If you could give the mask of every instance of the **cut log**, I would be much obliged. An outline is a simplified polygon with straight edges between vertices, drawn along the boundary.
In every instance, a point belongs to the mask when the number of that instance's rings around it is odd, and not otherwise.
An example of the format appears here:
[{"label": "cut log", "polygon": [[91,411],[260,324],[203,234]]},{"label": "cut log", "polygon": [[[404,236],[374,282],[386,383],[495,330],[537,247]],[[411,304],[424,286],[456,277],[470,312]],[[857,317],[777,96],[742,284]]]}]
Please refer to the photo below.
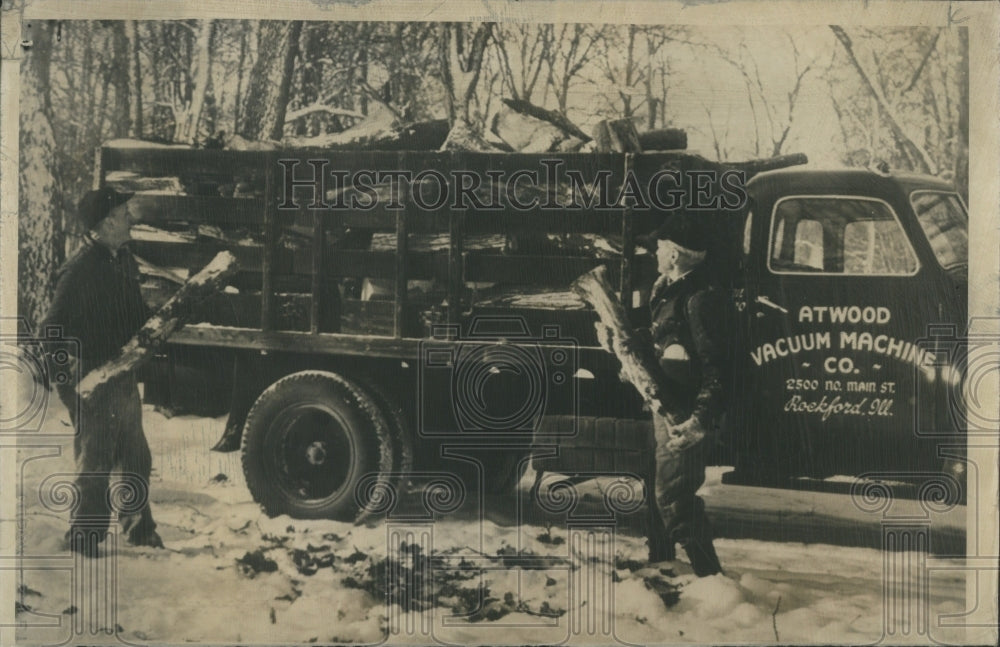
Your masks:
[{"label": "cut log", "polygon": [[85,375],[78,384],[77,390],[82,402],[88,401],[94,393],[111,379],[138,368],[147,362],[172,333],[184,325],[193,301],[209,296],[224,287],[224,280],[237,271],[236,258],[228,252],[221,252],[198,273],[187,281],[142,327],[131,340],[125,344],[117,356]]},{"label": "cut log", "polygon": [[321,148],[333,150],[369,150],[392,151],[415,150],[437,150],[443,145],[449,133],[449,124],[445,119],[398,125],[390,115],[378,113],[366,121],[339,133],[318,135],[310,138],[286,138],[282,143],[284,148],[290,149],[301,148]]},{"label": "cut log", "polygon": [[746,172],[748,179],[757,173],[784,168],[797,165],[803,165],[808,163],[807,155],[800,153],[795,154],[782,155],[771,158],[752,160],[741,162],[727,163],[727,165]]},{"label": "cut log", "polygon": [[448,134],[446,139],[439,149],[443,151],[498,152],[511,152],[506,150],[503,144],[491,142],[464,121],[457,121]]},{"label": "cut log", "polygon": [[585,141],[546,121],[524,114],[505,106],[493,118],[490,132],[509,144],[513,150],[529,153],[558,152],[576,152],[581,148]]},{"label": "cut log", "polygon": [[607,269],[603,266],[587,272],[572,284],[573,291],[593,308],[598,316],[597,331],[598,340],[603,347],[617,357],[622,366],[621,376],[623,380],[633,384],[649,408],[666,418],[671,428],[671,438],[667,447],[672,451],[680,451],[697,443],[703,438],[704,432],[694,428],[682,432],[679,425],[686,417],[685,407],[676,396],[664,388],[658,379],[659,368],[653,343],[633,333],[627,317],[607,278]]},{"label": "cut log", "polygon": [[579,140],[584,143],[591,141],[590,137],[561,113],[543,108],[524,100],[504,98],[503,103],[514,112],[548,123],[562,131],[568,136]]},{"label": "cut log", "polygon": [[643,132],[638,135],[639,143],[642,151],[686,150],[688,144],[686,131],[675,128],[667,128]]},{"label": "cut log", "polygon": [[603,120],[594,127],[594,138],[596,152],[639,153],[643,150],[635,124],[631,119],[620,119],[616,120]]}]

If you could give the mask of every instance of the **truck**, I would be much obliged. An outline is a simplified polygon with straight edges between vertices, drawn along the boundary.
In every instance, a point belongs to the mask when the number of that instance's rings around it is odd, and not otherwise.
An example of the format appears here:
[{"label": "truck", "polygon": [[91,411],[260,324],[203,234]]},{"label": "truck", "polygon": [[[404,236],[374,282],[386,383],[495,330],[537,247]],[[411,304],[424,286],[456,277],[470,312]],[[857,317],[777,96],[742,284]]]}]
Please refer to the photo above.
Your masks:
[{"label": "truck", "polygon": [[227,415],[226,431],[214,449],[241,452],[248,488],[267,514],[309,518],[351,518],[371,506],[375,483],[395,487],[422,474],[458,473],[492,494],[512,491],[531,463],[536,471],[585,479],[604,474],[646,477],[651,421],[634,387],[620,380],[617,359],[598,344],[595,313],[568,289],[574,279],[598,266],[605,266],[633,326],[648,325],[648,295],[657,272],[648,237],[673,210],[699,211],[717,234],[710,256],[734,307],[732,378],[724,433],[712,448],[713,463],[735,466],[726,481],[786,486],[795,478],[821,479],[834,474],[901,479],[945,475],[958,491],[964,442],[962,333],[967,315],[968,219],[964,202],[949,184],[933,177],[870,169],[815,170],[772,164],[723,165],[686,152],[552,154],[329,150],[206,150],[130,144],[99,148],[95,183],[133,191],[144,222],[133,230],[133,250],[145,270],[147,298],[155,305],[175,282],[225,248],[237,257],[241,270],[226,289],[200,305],[194,322],[175,332],[146,380],[146,397],[169,403],[187,385]]}]

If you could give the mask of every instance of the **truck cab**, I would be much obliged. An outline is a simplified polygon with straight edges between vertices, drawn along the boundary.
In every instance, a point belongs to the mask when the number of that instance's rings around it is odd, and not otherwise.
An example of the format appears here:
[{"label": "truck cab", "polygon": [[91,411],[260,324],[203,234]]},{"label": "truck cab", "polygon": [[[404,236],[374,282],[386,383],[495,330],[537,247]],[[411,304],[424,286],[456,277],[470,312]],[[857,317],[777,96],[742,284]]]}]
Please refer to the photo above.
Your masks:
[{"label": "truck cab", "polygon": [[968,322],[968,218],[964,202],[948,183],[926,176],[855,169],[830,171],[786,169],[758,174],[746,185],[751,201],[743,236],[744,283],[735,300],[743,325],[737,362],[732,443],[739,473],[751,480],[779,476],[805,476],[939,470],[943,462],[938,447],[949,442],[962,444],[959,395],[962,365],[953,342]]}]

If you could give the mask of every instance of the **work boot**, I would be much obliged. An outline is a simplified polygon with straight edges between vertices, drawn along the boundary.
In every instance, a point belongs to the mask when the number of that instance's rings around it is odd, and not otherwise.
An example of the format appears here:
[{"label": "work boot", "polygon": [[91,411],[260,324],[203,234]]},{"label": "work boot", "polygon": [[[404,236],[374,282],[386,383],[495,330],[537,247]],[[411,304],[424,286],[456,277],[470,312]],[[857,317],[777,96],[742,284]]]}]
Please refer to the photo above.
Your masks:
[{"label": "work boot", "polygon": [[723,572],[712,541],[709,537],[708,540],[692,541],[682,545],[689,558],[690,562],[695,574],[699,577],[705,577]]},{"label": "work boot", "polygon": [[136,546],[144,546],[163,549],[164,547],[162,540],[156,531],[153,530],[138,536],[129,538],[129,544]]},{"label": "work boot", "polygon": [[209,451],[225,453],[236,451],[240,449],[242,441],[242,427],[233,422],[230,416],[222,436]]},{"label": "work boot", "polygon": [[[721,565],[714,548],[711,528],[704,507],[704,503],[700,498],[696,497],[685,506],[684,513],[672,516],[667,526],[670,539],[681,544],[688,556],[695,574],[699,577],[707,576],[722,572]],[[675,513],[682,506],[674,505]]]}]

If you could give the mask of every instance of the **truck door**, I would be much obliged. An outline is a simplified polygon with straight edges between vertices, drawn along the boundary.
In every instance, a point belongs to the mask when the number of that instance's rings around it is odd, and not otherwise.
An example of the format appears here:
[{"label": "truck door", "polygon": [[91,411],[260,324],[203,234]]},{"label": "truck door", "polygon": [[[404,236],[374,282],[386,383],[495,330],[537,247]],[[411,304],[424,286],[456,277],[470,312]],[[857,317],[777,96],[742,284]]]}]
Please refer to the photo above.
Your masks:
[{"label": "truck door", "polygon": [[913,343],[925,334],[927,322],[935,321],[937,301],[921,286],[921,265],[895,209],[885,200],[844,195],[786,195],[772,202],[755,205],[752,259],[747,288],[748,337],[742,358],[749,409],[749,449],[754,461],[777,473],[817,476],[890,468],[890,464],[911,465],[916,448],[913,422],[921,361],[925,351]]}]

